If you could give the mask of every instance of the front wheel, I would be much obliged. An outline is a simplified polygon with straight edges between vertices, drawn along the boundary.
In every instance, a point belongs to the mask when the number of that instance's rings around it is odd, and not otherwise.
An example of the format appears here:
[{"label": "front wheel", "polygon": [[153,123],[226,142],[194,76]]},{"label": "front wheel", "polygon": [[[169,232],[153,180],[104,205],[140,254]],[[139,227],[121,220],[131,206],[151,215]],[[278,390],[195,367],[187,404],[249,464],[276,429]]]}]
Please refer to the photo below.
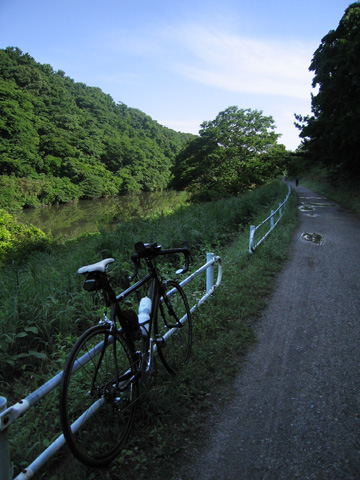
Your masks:
[{"label": "front wheel", "polygon": [[70,449],[77,459],[87,465],[94,466],[103,466],[107,464],[118,454],[128,438],[132,427],[135,413],[135,403],[137,395],[137,384],[135,379],[136,367],[132,352],[123,336],[115,330],[113,334],[108,326],[99,325],[89,329],[80,337],[74,346],[68,358],[65,366],[60,389],[60,413],[61,423],[64,435]]},{"label": "front wheel", "polygon": [[172,374],[176,374],[182,365],[188,361],[191,352],[192,336],[192,324],[191,315],[186,296],[180,285],[174,281],[169,281],[161,286],[162,291],[159,296],[154,323],[154,330],[159,356],[167,370]]}]

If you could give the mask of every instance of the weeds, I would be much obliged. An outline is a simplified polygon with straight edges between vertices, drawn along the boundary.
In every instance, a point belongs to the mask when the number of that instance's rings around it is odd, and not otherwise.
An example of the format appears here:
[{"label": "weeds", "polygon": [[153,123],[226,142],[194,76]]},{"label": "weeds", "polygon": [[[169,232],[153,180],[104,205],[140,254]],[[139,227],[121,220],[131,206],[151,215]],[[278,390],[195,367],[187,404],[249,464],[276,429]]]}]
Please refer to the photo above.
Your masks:
[{"label": "weeds", "polygon": [[[249,222],[256,223],[264,209],[268,211],[284,198],[288,188],[279,181],[240,198],[223,200],[218,202],[184,207],[170,216],[122,225],[112,232],[86,237],[35,255],[15,271],[2,271],[0,281],[5,287],[1,305],[0,341],[10,335],[14,341],[1,349],[2,395],[15,402],[59,370],[80,332],[93,323],[99,313],[96,299],[82,291],[81,284],[75,273],[79,266],[110,256],[114,256],[113,285],[125,287],[132,266],[129,260],[136,240],[156,241],[166,248],[180,244],[184,238],[188,240],[193,256],[193,271],[205,262],[206,252],[211,250],[222,257],[223,269],[222,285],[211,299],[194,312],[193,353],[190,361],[176,378],[169,377],[158,360],[158,383],[144,398],[137,413],[136,429],[127,447],[106,470],[95,470],[79,464],[65,448],[39,473],[37,478],[60,480],[68,478],[106,480],[120,477],[126,480],[148,478],[167,480],[172,477],[171,467],[186,446],[192,442],[206,421],[206,412],[217,398],[219,387],[233,378],[249,345],[254,342],[253,323],[259,316],[273,287],[273,279],[281,267],[296,224],[295,196],[291,196],[282,219],[270,236],[252,256],[248,254]],[[53,392],[10,429],[12,456],[17,471],[24,466],[23,459],[29,460],[40,453],[49,440],[49,425],[53,424],[59,432],[57,394]],[[185,286],[191,307],[205,288],[205,277]],[[47,361],[34,357],[25,364],[13,356],[29,352],[26,343],[31,344],[31,350],[47,356]],[[174,265],[164,264],[164,271],[170,270],[170,276],[174,276]],[[36,445],[30,438],[36,426]],[[28,337],[19,338],[15,336],[25,331]]]}]

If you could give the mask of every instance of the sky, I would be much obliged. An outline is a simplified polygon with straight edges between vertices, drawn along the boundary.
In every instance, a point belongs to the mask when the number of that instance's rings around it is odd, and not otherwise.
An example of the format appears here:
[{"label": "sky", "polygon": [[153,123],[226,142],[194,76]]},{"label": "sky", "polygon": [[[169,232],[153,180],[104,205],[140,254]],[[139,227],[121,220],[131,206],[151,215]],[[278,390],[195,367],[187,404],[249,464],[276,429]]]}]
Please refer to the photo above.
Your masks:
[{"label": "sky", "polygon": [[177,131],[198,134],[203,122],[214,120],[219,113],[230,106],[261,111],[274,119],[277,133],[282,135],[278,141],[293,151],[300,145],[299,131],[294,125],[294,114],[309,115],[311,111],[311,85],[314,74],[308,70],[314,53],[327,33],[337,28],[346,8],[353,2],[346,0],[62,0],[0,0],[0,48],[12,46],[30,54],[37,62],[51,65],[55,71],[61,70],[74,81],[97,87],[112,97],[114,101],[141,110],[159,123]]}]

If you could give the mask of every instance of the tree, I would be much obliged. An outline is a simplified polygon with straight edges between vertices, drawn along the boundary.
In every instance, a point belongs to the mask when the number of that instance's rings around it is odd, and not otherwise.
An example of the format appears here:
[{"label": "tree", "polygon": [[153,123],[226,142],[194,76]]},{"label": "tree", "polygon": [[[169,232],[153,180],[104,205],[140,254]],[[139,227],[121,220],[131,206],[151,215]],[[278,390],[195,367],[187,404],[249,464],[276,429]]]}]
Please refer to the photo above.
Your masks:
[{"label": "tree", "polygon": [[[110,95],[104,93],[98,88],[75,82],[59,69],[56,73],[50,65],[42,65],[16,47],[9,47],[4,50],[0,49],[0,182],[11,186],[5,190],[0,188],[0,206],[10,199],[13,204],[7,203],[9,210],[25,205],[37,205],[44,202],[65,201],[80,197],[89,198],[106,195],[116,195],[120,193],[159,190],[167,187],[175,157],[193,136],[174,131],[162,126],[141,111],[114,102]],[[63,180],[68,187],[64,196],[58,193]],[[31,186],[40,184],[47,187],[34,192]],[[24,178],[33,181],[23,183]]]},{"label": "tree", "polygon": [[315,72],[312,84],[313,88],[318,86],[318,93],[312,96],[312,116],[303,117],[299,115],[294,115],[299,122],[295,124],[301,131],[300,135],[303,139],[303,149],[308,157],[314,161],[319,161],[338,172],[354,175],[360,175],[360,61],[360,3],[353,3],[346,10],[336,30],[331,30],[322,40],[320,45],[314,54],[309,70]]},{"label": "tree", "polygon": [[247,109],[239,109],[235,105],[219,113],[215,120],[202,123],[200,133],[200,137],[193,140],[178,156],[174,172],[173,185],[177,188],[188,188],[201,192],[201,198],[211,198],[215,196],[234,195],[260,184],[278,174],[279,168],[274,160],[275,150],[281,166],[285,152],[285,146],[276,144],[279,135],[274,132],[274,122],[272,117],[263,116],[262,111]]}]

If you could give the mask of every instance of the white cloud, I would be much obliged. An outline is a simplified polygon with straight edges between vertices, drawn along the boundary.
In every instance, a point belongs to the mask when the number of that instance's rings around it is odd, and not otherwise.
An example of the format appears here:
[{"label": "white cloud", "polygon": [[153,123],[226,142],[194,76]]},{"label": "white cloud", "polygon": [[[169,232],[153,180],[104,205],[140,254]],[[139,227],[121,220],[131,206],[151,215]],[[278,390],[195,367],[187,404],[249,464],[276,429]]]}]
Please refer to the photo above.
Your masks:
[{"label": "white cloud", "polygon": [[[203,121],[213,119],[218,112],[233,104],[265,110],[265,115],[272,115],[277,126],[277,132],[283,134],[279,142],[294,150],[300,143],[299,132],[294,126],[294,113],[307,114],[309,109],[312,75],[308,70],[312,57],[317,45],[300,41],[249,37],[228,28],[201,24],[172,25],[164,27],[153,26],[138,33],[128,30],[116,34],[107,32],[109,59],[113,63],[112,72],[108,78],[104,72],[99,72],[103,82],[122,88],[115,97],[130,105],[137,105],[162,124],[177,131],[183,131],[197,134]],[[159,93],[157,89],[160,84],[163,89]],[[171,93],[173,89],[173,98],[169,100]],[[211,87],[206,89],[201,86]]]},{"label": "white cloud", "polygon": [[247,38],[221,31],[212,30],[201,27],[194,26],[178,30],[176,36],[172,33],[173,39],[180,43],[192,54],[186,61],[175,58],[171,67],[188,79],[228,91],[269,95],[278,95],[304,99],[308,99],[310,94],[312,77],[308,70],[314,46],[302,44],[298,42],[287,42],[258,40]]}]

